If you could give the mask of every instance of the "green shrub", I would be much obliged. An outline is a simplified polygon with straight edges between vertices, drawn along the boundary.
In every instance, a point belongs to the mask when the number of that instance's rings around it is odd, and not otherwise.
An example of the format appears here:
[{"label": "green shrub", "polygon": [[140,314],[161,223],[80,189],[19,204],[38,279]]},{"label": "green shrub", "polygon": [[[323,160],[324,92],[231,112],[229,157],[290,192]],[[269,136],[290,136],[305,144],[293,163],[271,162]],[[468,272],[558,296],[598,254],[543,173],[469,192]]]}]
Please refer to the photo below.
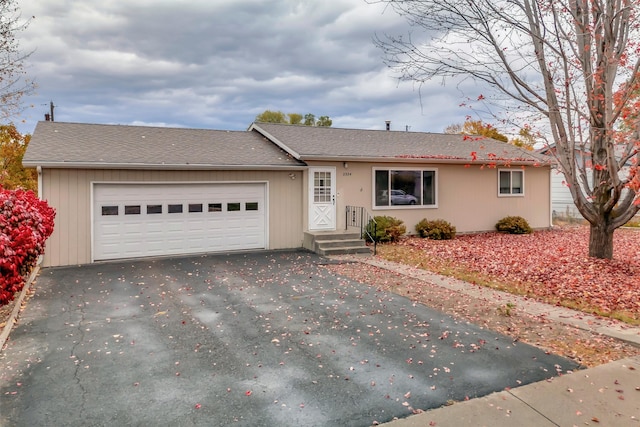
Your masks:
[{"label": "green shrub", "polygon": [[510,234],[528,234],[532,232],[532,230],[527,221],[523,218],[519,216],[509,216],[500,220],[495,226],[497,230],[502,232],[506,232]]},{"label": "green shrub", "polygon": [[436,240],[449,240],[454,238],[456,233],[456,228],[447,221],[440,219],[433,220],[423,219],[415,225],[416,231],[421,237]]},{"label": "green shrub", "polygon": [[[367,230],[371,236],[366,235],[366,239],[370,241],[383,242],[394,242],[400,239],[400,237],[406,233],[406,228],[404,225],[402,220],[388,216],[375,216],[373,220],[368,223]],[[374,230],[374,224],[375,226],[375,233]]]}]

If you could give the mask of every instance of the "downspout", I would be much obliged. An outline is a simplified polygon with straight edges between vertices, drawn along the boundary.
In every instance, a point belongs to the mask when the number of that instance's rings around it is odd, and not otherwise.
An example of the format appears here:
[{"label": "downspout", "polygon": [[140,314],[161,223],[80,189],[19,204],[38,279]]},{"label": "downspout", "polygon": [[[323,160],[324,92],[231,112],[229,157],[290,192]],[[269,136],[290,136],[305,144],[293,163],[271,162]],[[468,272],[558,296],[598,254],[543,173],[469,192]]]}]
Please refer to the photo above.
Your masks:
[{"label": "downspout", "polygon": [[554,167],[550,166],[549,173],[549,215],[550,227],[548,228],[553,228],[553,174],[553,168]]},{"label": "downspout", "polygon": [[[38,197],[41,201],[43,198],[43,184],[42,169],[41,165],[36,167],[37,175]],[[43,260],[43,255],[39,255],[36,265],[39,267],[42,264]]]},{"label": "downspout", "polygon": [[36,168],[37,172],[37,179],[38,193],[38,197],[41,201],[43,196],[42,183],[42,170],[41,166],[37,166]]}]

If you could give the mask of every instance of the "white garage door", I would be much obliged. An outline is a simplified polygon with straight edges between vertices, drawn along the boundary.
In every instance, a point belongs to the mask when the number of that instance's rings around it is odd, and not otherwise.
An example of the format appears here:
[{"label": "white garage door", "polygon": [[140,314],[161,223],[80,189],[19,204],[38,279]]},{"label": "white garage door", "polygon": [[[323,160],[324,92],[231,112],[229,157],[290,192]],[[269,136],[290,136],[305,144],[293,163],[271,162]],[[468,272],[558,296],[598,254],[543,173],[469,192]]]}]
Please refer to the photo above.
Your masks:
[{"label": "white garage door", "polygon": [[246,183],[227,184],[95,184],[93,196],[94,225],[93,236],[93,260],[101,260],[164,255],[266,248],[266,184]]}]

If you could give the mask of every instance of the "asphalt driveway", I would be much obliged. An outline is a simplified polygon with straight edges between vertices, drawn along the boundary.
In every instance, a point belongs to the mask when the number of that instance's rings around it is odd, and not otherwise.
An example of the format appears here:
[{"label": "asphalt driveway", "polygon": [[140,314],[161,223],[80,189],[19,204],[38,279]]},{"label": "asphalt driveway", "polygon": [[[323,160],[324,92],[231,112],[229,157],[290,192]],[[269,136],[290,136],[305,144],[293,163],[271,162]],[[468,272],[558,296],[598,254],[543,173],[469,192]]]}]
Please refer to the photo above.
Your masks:
[{"label": "asphalt driveway", "polygon": [[541,380],[577,367],[574,363],[470,324],[458,322],[436,311],[333,274],[321,266],[329,260],[306,252],[254,253],[121,262],[42,270],[35,286],[37,293],[29,302],[0,357],[0,425],[15,426],[163,425],[180,426],[367,426],[442,405]]}]

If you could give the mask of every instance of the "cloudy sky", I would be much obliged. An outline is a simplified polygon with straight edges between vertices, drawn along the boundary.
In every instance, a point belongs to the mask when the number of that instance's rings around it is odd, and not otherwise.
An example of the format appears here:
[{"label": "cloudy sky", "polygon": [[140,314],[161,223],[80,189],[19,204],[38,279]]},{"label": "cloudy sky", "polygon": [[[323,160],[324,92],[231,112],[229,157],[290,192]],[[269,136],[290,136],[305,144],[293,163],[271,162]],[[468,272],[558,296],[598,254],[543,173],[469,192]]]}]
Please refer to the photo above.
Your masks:
[{"label": "cloudy sky", "polygon": [[30,133],[48,110],[50,101],[55,102],[55,121],[186,127],[234,130],[246,129],[258,114],[267,109],[330,116],[334,127],[383,129],[385,120],[392,120],[392,129],[439,132],[452,123],[462,123],[469,111],[459,106],[464,96],[475,97],[477,93],[463,93],[454,85],[431,82],[419,88],[408,82],[399,83],[383,62],[382,53],[372,42],[375,35],[408,33],[409,28],[404,19],[379,4],[369,4],[363,0],[37,0],[20,0],[23,17],[35,16],[27,30],[18,35],[21,51],[34,51],[26,62],[28,75],[36,80],[38,87],[35,95],[24,98],[25,105],[32,105],[15,121],[22,133]]}]

